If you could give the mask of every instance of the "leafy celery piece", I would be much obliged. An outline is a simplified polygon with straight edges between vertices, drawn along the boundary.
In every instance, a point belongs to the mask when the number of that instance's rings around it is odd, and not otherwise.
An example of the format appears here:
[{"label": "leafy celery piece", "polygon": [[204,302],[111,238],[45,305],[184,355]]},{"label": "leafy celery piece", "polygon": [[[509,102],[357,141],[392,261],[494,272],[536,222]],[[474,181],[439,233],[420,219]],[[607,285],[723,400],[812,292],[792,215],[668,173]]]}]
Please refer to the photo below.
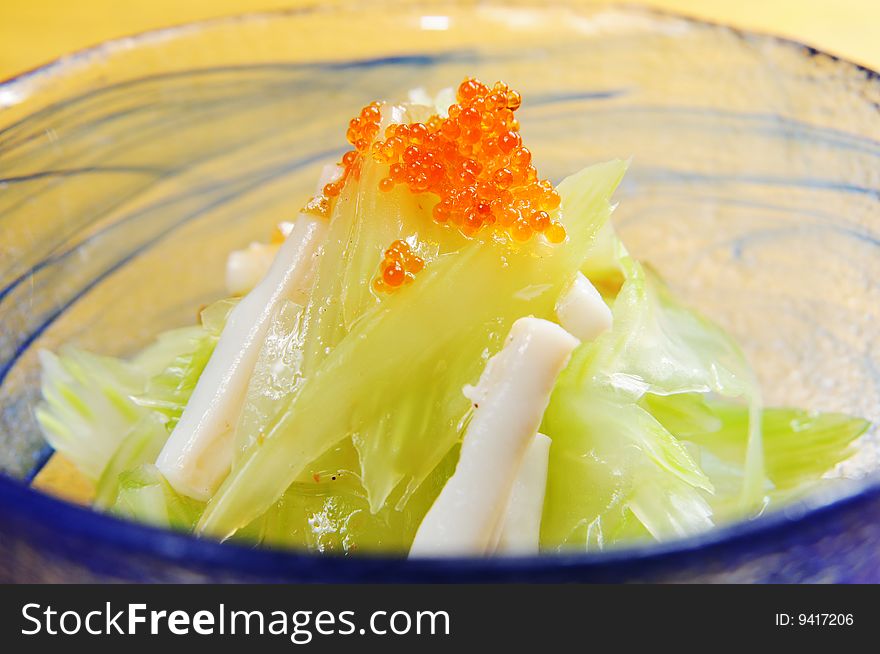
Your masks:
[{"label": "leafy celery piece", "polygon": [[[133,456],[146,432],[157,433],[153,419],[172,424],[177,419],[212,349],[232,304],[227,299],[207,307],[202,315],[203,325],[168,331],[158,336],[155,342],[129,360],[100,356],[70,346],[62,347],[58,354],[41,351],[43,401],[36,408],[37,419],[50,445],[70,458],[81,472],[107,490],[99,496],[102,503],[111,501],[114,491],[113,475],[119,473],[122,462]],[[112,461],[113,472],[107,470]]]},{"label": "leafy celery piece", "polygon": [[[455,251],[468,241],[456,231],[435,224],[429,215],[434,201],[428,196],[416,196],[401,187],[389,193],[377,192],[379,180],[387,174],[387,168],[367,158],[360,171],[359,184],[347,184],[335,205],[326,239],[317,262],[310,302],[303,308],[289,302],[277,312],[255,368],[235,436],[236,452],[233,467],[239,466],[251,444],[264,436],[271,422],[284,408],[307,374],[313,371],[364,314],[376,308],[382,299],[372,288],[384,250],[395,240],[407,239],[421,257],[429,262],[442,253]],[[425,108],[403,106],[397,120],[423,119]]]},{"label": "leafy celery piece", "polygon": [[[819,413],[793,409],[771,409],[763,411],[762,418],[763,431],[767,434],[765,448],[767,474],[777,491],[785,491],[803,486],[819,479],[836,465],[854,454],[853,442],[870,427],[870,421],[838,413]],[[724,426],[719,434],[718,443],[727,436],[727,430],[734,425],[730,411],[735,408],[739,424],[736,430],[740,435],[741,441],[745,423],[744,413],[740,407],[727,407],[717,412]],[[741,456],[743,446],[742,442],[733,454]]]},{"label": "leafy celery piece", "polygon": [[294,394],[302,378],[300,373],[301,353],[300,329],[302,317],[302,307],[289,300],[282,300],[271,319],[265,340],[262,346],[249,383],[235,435],[233,465],[237,465],[245,458],[251,448],[265,436],[264,431],[289,397]]},{"label": "leafy celery piece", "polygon": [[[703,496],[703,491],[712,492],[711,484],[683,445],[646,411],[628,398],[601,384],[578,382],[569,368],[559,382],[545,416],[542,431],[553,439],[551,451],[541,539],[544,548],[575,547],[590,551],[602,549],[628,535],[645,531],[658,540],[695,534],[712,527],[711,511]],[[633,525],[637,520],[645,530]]]},{"label": "leafy celery piece", "polygon": [[46,438],[52,447],[66,455],[84,475],[93,480],[99,479],[107,463],[124,437],[146,412],[130,399],[131,395],[140,392],[146,382],[146,375],[134,365],[122,360],[95,355],[70,346],[61,349],[57,355],[46,351],[40,351],[43,401],[36,408],[36,416]]},{"label": "leafy celery piece", "polygon": [[153,342],[131,358],[131,364],[146,375],[148,379],[162,373],[176,357],[193,349],[193,344],[202,338],[205,334],[205,329],[200,324],[168,330],[159,334]]},{"label": "leafy celery piece", "polygon": [[707,375],[708,389],[715,395],[743,400],[747,406],[747,440],[743,455],[743,476],[738,500],[740,509],[746,514],[758,511],[763,506],[766,475],[761,421],[762,403],[760,387],[754,372],[740,347],[723,329],[677,301],[669,290],[656,275],[649,275],[650,283],[656,291],[658,303],[669,320],[668,325],[679,334],[683,343],[699,355],[693,364],[702,366]]},{"label": "leafy celery piece", "polygon": [[[314,459],[343,438],[351,437],[359,454],[362,480],[373,513],[378,512],[400,484],[403,490],[396,504],[401,507],[457,441],[470,406],[460,389],[476,381],[487,357],[500,347],[512,321],[524,315],[551,316],[557,296],[572,279],[596,231],[606,222],[610,209],[608,200],[626,168],[623,162],[612,162],[587,169],[560,184],[562,215],[569,238],[563,245],[550,246],[537,240],[520,247],[487,239],[465,239],[448,227],[433,225],[427,197],[414,216],[406,215],[420,234],[442,233],[442,239],[434,241],[440,254],[408,285],[372,303],[357,320],[349,324],[337,299],[345,294],[332,280],[372,280],[382,252],[374,247],[406,234],[386,234],[382,225],[387,216],[361,197],[359,207],[373,207],[370,212],[350,207],[343,198],[331,219],[331,238],[322,255],[311,300],[305,310],[303,382],[280,415],[264,431],[265,437],[232,472],[210,503],[199,529],[226,538],[271,506]],[[347,185],[343,195],[356,193],[368,198],[380,194],[365,170],[358,185]],[[360,272],[359,245],[372,248],[368,278]],[[339,220],[350,223],[345,237],[333,237]],[[358,237],[351,237],[352,222],[358,223]],[[382,239],[369,237],[375,225]]]},{"label": "leafy celery piece", "polygon": [[237,301],[233,299],[224,299],[210,305],[201,312],[201,326],[173,330],[160,335],[155,344],[140,354],[133,362],[144,369],[154,371],[142,392],[134,395],[132,400],[140,406],[164,415],[169,433],[177,423],[200,377],[212,354],[229,313]]},{"label": "leafy celery piece", "polygon": [[371,285],[377,274],[383,251],[398,239],[410,241],[419,255],[429,262],[441,253],[455,252],[468,241],[457,231],[434,223],[430,212],[435,202],[430,195],[415,195],[400,187],[389,193],[378,192],[379,179],[387,175],[387,167],[368,158],[363,162],[358,183],[347,184],[335,205],[327,237],[318,261],[311,298],[304,310],[303,324],[302,367],[303,374],[310,374],[368,310],[375,308],[384,297],[372,289]]},{"label": "leafy celery piece", "polygon": [[[388,193],[378,192],[378,184],[388,173],[388,167],[365,156],[355,180],[346,184],[334,205],[328,233],[317,263],[310,300],[304,308],[299,342],[300,358],[297,373],[310,374],[362,316],[380,302],[382,298],[371,288],[383,253],[396,239],[407,240],[420,256],[429,262],[439,254],[458,250],[467,240],[456,231],[434,223],[430,212],[436,200],[432,195],[415,195],[400,187]],[[428,120],[430,107],[410,104],[385,107],[386,119],[398,123]]]},{"label": "leafy celery piece", "polygon": [[366,493],[358,477],[358,455],[349,438],[326,453],[310,466],[311,474],[291,484],[279,501],[254,523],[236,534],[236,540],[255,540],[267,545],[295,548],[318,552],[350,553],[359,552],[405,553],[411,544],[415,531],[448,477],[453,473],[458,449],[453,449],[421,485],[402,509],[386,505],[377,514],[371,512]]},{"label": "leafy celery piece", "polygon": [[234,297],[229,297],[213,302],[202,309],[199,314],[199,320],[202,327],[215,337],[219,337],[225,326],[231,312],[242,298]]},{"label": "leafy celery piece", "polygon": [[160,527],[188,532],[193,530],[203,509],[203,504],[176,493],[153,464],[145,464],[120,474],[117,497],[111,511],[118,516]]},{"label": "leafy celery piece", "polygon": [[614,304],[614,327],[603,347],[596,350],[592,366],[606,382],[637,400],[646,394],[664,395],[684,393],[714,393],[721,396],[743,398],[748,403],[751,416],[740,499],[744,508],[757,509],[762,504],[764,487],[763,450],[760,428],[760,390],[752,369],[736,342],[719,327],[679,302],[657,276],[627,255],[620,260],[627,280]]},{"label": "leafy celery piece", "polygon": [[[834,467],[854,453],[854,442],[871,425],[868,421],[838,413],[821,413],[788,408],[766,408],[761,417],[767,482],[766,494],[771,505],[803,494],[815,488]],[[744,517],[734,492],[743,475],[743,464],[748,438],[748,408],[728,401],[707,398],[700,405],[683,396],[670,396],[653,402],[653,413],[681,438],[698,446],[705,470],[716,485],[716,495],[710,501],[721,519],[730,520]],[[706,424],[705,415],[710,415],[716,424],[714,429],[700,429],[699,424]],[[689,414],[695,418],[689,422],[681,417]]]},{"label": "leafy celery piece", "polygon": [[641,403],[644,408],[679,439],[688,439],[692,437],[716,432],[721,429],[722,423],[708,402],[706,394],[696,393],[682,393],[671,395],[660,395],[646,394],[642,399]]},{"label": "leafy celery piece", "polygon": [[150,378],[143,391],[132,398],[139,406],[163,415],[170,431],[178,422],[200,376],[212,354],[218,338],[201,329],[181,352],[158,374]]},{"label": "leafy celery piece", "polygon": [[[542,536],[544,547],[573,543],[588,549],[601,548],[639,530],[632,526],[633,516],[655,540],[700,533],[713,525],[712,508],[706,498],[714,487],[686,447],[650,411],[654,399],[670,396],[688,401],[707,393],[747,399],[753,420],[746,419],[749,434],[741,463],[743,473],[738,482],[739,504],[752,510],[761,503],[765,489],[759,421],[759,391],[753,374],[738,346],[723,331],[676,301],[662,283],[618,246],[619,265],[626,279],[613,305],[613,328],[591,343],[582,345],[561,377],[541,427],[553,440]],[[703,428],[718,428],[717,417],[685,411],[680,417],[669,411],[671,421],[701,420]]]},{"label": "leafy celery piece", "polygon": [[614,303],[614,329],[608,333],[604,346],[596,349],[590,362],[591,370],[614,387],[636,398],[648,393],[663,395],[690,392],[704,393],[712,391],[728,397],[750,397],[757,392],[754,376],[739,347],[723,330],[679,303],[661,281],[632,258],[625,256],[620,260],[627,280]]},{"label": "leafy celery piece", "polygon": [[[268,430],[265,439],[224,483],[205,514],[209,522],[234,509],[233,515],[243,515],[228,533],[247,523],[278,498],[309,462],[343,437],[352,436],[360,451],[365,486],[373,489],[376,511],[405,474],[406,466],[432,469],[458,436],[457,423],[467,411],[468,403],[460,387],[478,377],[482,352],[489,346],[494,327],[491,312],[497,311],[499,302],[482,302],[478,284],[460,292],[457,287],[474,278],[468,273],[489,274],[501,261],[488,259],[479,248],[472,248],[467,256],[457,255],[436,262],[413,283],[384,302],[381,309],[361,320],[349,336],[334,349],[316,372],[309,376],[282,416]],[[463,301],[487,311],[468,318],[451,308]],[[372,461],[377,451],[370,446],[379,440],[385,448],[384,460]],[[434,328],[442,322],[445,329],[438,334]],[[503,286],[498,290],[509,293],[513,288]],[[386,473],[375,478],[377,470]]]},{"label": "leafy celery piece", "polygon": [[[200,376],[212,353],[229,313],[237,301],[233,299],[224,299],[209,305],[200,314],[201,325],[173,330],[161,334],[154,343],[135,357],[132,362],[142,370],[153,372],[140,394],[132,396],[132,400],[147,411],[143,418],[132,427],[108,463],[98,483],[95,504],[98,508],[110,508],[116,503],[121,485],[127,473],[155,461],[187,403]],[[155,489],[139,494],[141,511],[148,511],[143,504],[151,497],[160,498]]]},{"label": "leafy celery piece", "polygon": [[[854,453],[854,442],[870,425],[869,421],[837,413],[822,413],[786,408],[766,408],[761,417],[766,473],[765,491],[771,504],[803,494],[822,481],[825,474]],[[748,407],[716,397],[685,394],[662,397],[646,396],[644,406],[676,436],[698,447],[701,464],[717,489],[710,501],[717,515],[725,521],[743,517],[744,513],[737,501],[737,492],[743,477],[743,462],[748,440]]]},{"label": "leafy celery piece", "polygon": [[98,508],[105,509],[111,507],[116,501],[119,485],[119,478],[122,473],[144,464],[154,462],[165,443],[169,434],[163,421],[159,416],[150,412],[134,425],[119,445],[106,466],[97,484],[94,505]]}]

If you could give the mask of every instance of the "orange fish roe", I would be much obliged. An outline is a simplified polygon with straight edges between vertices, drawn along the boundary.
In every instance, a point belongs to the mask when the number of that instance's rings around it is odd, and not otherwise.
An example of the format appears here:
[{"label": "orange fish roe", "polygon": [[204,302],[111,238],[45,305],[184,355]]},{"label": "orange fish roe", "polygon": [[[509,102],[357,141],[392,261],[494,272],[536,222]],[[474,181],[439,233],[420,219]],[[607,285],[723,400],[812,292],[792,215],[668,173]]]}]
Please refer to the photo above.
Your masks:
[{"label": "orange fish roe", "polygon": [[342,168],[342,174],[336,181],[326,184],[323,188],[323,195],[329,198],[338,196],[349,176],[359,177],[361,156],[369,152],[370,146],[378,135],[381,116],[381,102],[373,102],[362,109],[359,115],[351,120],[346,135],[347,139],[356,149],[345,153],[340,164]]},{"label": "orange fish roe", "polygon": [[389,126],[385,131],[384,140],[377,140],[370,149],[375,161],[389,164],[389,175],[380,181],[380,190],[389,191],[399,184],[405,184],[412,193],[432,193],[440,199],[433,209],[434,221],[452,223],[468,236],[489,225],[518,242],[527,242],[538,232],[555,244],[565,240],[565,228],[555,219],[561,198],[547,179],[539,179],[528,149],[523,146],[518,122],[514,115],[521,103],[521,95],[500,81],[491,88],[475,79],[465,79],[457,89],[457,102],[449,107],[447,119],[434,115],[425,123]]},{"label": "orange fish roe", "polygon": [[547,179],[539,179],[528,149],[523,146],[515,113],[521,103],[521,95],[500,81],[491,88],[476,79],[465,79],[457,90],[457,102],[449,107],[447,119],[432,115],[425,123],[395,124],[387,127],[382,139],[377,139],[381,114],[379,102],[370,104],[350,123],[346,138],[356,148],[346,153],[341,162],[343,173],[339,180],[324,186],[324,196],[337,196],[349,175],[359,176],[361,157],[369,153],[377,162],[389,164],[389,174],[379,182],[380,190],[388,192],[403,183],[412,193],[432,193],[439,198],[432,211],[435,222],[452,224],[469,236],[489,225],[517,242],[526,242],[539,232],[552,243],[560,243],[566,239],[565,229],[557,218],[561,198]]},{"label": "orange fish roe", "polygon": [[373,282],[374,289],[378,291],[391,291],[413,280],[416,274],[424,268],[424,260],[413,253],[409,244],[402,240],[395,240],[385,252],[379,270],[379,274]]}]

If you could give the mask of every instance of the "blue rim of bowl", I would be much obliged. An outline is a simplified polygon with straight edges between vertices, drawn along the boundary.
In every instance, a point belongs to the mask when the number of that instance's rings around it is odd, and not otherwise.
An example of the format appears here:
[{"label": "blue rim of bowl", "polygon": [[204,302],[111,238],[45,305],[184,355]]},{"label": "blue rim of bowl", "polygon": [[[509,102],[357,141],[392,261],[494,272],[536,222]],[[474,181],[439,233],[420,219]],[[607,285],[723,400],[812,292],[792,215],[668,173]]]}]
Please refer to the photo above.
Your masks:
[{"label": "blue rim of bowl", "polygon": [[[595,572],[611,573],[622,566],[663,566],[694,554],[771,541],[783,532],[806,529],[841,512],[880,501],[880,474],[871,475],[860,484],[860,488],[840,497],[814,506],[799,505],[774,511],[755,519],[718,527],[702,535],[667,542],[617,548],[608,552],[543,554],[538,556],[499,558],[452,558],[409,560],[400,556],[359,555],[355,557],[315,554],[273,547],[252,547],[232,542],[223,543],[121,519],[37,491],[28,485],[52,452],[43,454],[23,481],[0,474],[0,513],[19,523],[38,526],[50,515],[54,531],[142,555],[154,556],[177,565],[209,566],[220,574],[239,573],[261,576],[278,574],[283,578],[301,576],[311,579],[356,580],[368,569],[395,581],[416,580],[440,581],[453,570],[455,580],[471,578],[522,578]],[[0,91],[41,76],[54,76],[91,59],[112,56],[115,52],[145,44],[156,39],[170,39],[219,25],[353,8],[364,10],[363,3],[344,2],[325,5],[318,3],[288,9],[240,14],[166,27],[108,41],[69,54],[0,82]],[[704,28],[720,30],[746,40],[761,40],[796,49],[808,57],[821,57],[863,74],[868,81],[880,82],[879,71],[793,39],[754,31],[638,5],[579,4],[556,0],[556,4],[591,10],[609,8],[668,19],[680,20]],[[417,3],[400,3],[410,11],[468,3],[444,1],[421,0]],[[382,1],[383,8],[395,4]],[[516,3],[536,7],[531,2]]]}]

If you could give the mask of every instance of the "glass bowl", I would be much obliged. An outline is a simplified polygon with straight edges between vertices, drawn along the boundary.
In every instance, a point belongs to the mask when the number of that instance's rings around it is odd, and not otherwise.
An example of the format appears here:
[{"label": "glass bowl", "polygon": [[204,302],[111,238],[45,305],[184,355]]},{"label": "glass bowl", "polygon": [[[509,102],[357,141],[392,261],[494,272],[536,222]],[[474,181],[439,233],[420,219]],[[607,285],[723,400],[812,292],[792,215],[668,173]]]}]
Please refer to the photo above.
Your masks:
[{"label": "glass bowl", "polygon": [[470,75],[507,81],[523,92],[522,126],[542,172],[555,180],[597,159],[633,157],[614,220],[631,250],[657,268],[688,301],[726,326],[743,344],[763,382],[767,402],[849,412],[880,419],[880,119],[878,74],[796,43],[642,10],[560,1],[546,4],[480,2],[344,3],[188,25],[116,41],[73,55],[0,84],[0,470],[0,580],[277,580],[292,581],[575,580],[880,581],[880,492],[875,431],[865,436],[860,453],[837,472],[849,481],[836,492],[693,540],[593,554],[490,560],[407,561],[399,558],[338,558],[220,544],[116,520],[33,490],[27,483],[47,453],[32,415],[39,389],[36,350],[70,342],[106,354],[126,354],[145,344],[157,331],[192,322],[197,306],[221,296],[225,255],[295,213],[322,166],[343,152],[342,127],[355,109],[376,98],[401,98],[414,86],[437,90]]}]

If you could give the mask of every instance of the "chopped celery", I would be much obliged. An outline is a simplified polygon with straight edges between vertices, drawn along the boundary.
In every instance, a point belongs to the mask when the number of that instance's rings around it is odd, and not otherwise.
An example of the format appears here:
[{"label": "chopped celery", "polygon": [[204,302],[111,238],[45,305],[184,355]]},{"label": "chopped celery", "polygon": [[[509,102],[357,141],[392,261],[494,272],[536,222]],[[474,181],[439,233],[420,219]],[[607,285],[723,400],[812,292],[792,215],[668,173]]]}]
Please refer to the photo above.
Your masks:
[{"label": "chopped celery", "polygon": [[624,273],[621,263],[621,257],[626,255],[625,248],[614,230],[613,223],[609,220],[598,232],[581,265],[581,271],[606,298],[612,298],[617,295],[624,281]]},{"label": "chopped celery", "polygon": [[205,336],[205,330],[201,324],[173,329],[160,333],[153,342],[131,358],[131,364],[136,368],[142,371],[149,378],[160,374],[182,353],[191,351],[195,343]]},{"label": "chopped celery", "polygon": [[252,446],[260,441],[264,435],[263,431],[297,387],[300,380],[299,370],[300,354],[299,329],[303,308],[289,300],[282,300],[272,317],[251,378],[235,434],[233,464],[237,465],[247,454]]},{"label": "chopped celery", "polygon": [[711,491],[711,484],[683,445],[647,412],[629,399],[600,384],[580,384],[567,375],[561,378],[544,418],[542,431],[552,438],[547,490],[542,527],[542,548],[551,549],[561,545],[591,550],[602,549],[634,529],[632,523],[636,518],[657,540],[698,533],[712,526],[711,512],[700,491]]},{"label": "chopped celery", "polygon": [[752,372],[739,347],[718,327],[676,301],[659,279],[626,255],[620,260],[626,274],[626,281],[614,302],[613,311],[614,327],[579,365],[586,365],[589,372],[625,394],[638,398],[647,393],[663,395],[690,392],[704,393],[710,391],[730,397],[750,397],[758,392]]},{"label": "chopped celery", "polygon": [[134,395],[133,399],[138,405],[162,414],[170,431],[178,421],[213,351],[229,313],[237,303],[237,299],[222,299],[207,306],[200,314],[201,326],[173,330],[161,334],[154,345],[146,349],[134,359],[135,364],[154,371],[142,392]]},{"label": "chopped celery", "polygon": [[[627,278],[613,305],[613,328],[593,342],[580,346],[558,384],[541,429],[553,439],[542,537],[545,548],[568,542],[590,549],[601,548],[620,537],[619,531],[636,518],[655,539],[696,534],[713,526],[712,511],[703,494],[712,492],[712,485],[684,446],[640,404],[645,397],[712,392],[756,402],[757,384],[740,350],[720,329],[674,301],[667,288],[624,253],[619,262]],[[757,501],[754,481],[748,487],[750,507]],[[759,461],[753,473],[763,484],[763,468]],[[750,433],[761,433],[754,424]]]},{"label": "chopped celery", "polygon": [[[341,294],[324,286],[327,276],[321,268],[328,261],[335,281],[354,275],[367,290],[376,269],[376,242],[387,242],[385,233],[377,240],[367,235],[377,222],[358,214],[360,237],[335,237],[338,222],[352,222],[344,196],[331,220],[329,240],[319,265],[313,297],[303,320],[307,359],[303,364],[303,382],[282,413],[263,432],[266,436],[232,472],[208,506],[200,529],[225,537],[253,520],[275,502],[311,461],[346,436],[351,436],[360,455],[361,475],[373,512],[378,511],[395,488],[403,483],[403,503],[456,442],[469,406],[460,389],[477,380],[486,357],[498,349],[512,322],[523,315],[550,316],[558,295],[573,278],[589,244],[610,213],[609,198],[625,170],[624,162],[612,162],[588,168],[560,185],[563,221],[569,236],[567,243],[553,248],[536,243],[518,248],[492,240],[464,239],[458,234],[447,238],[462,242],[457,250],[438,256],[411,284],[380,300],[372,300],[372,306],[346,330],[340,315],[344,303],[327,301]],[[370,269],[360,267],[358,245],[372,249]],[[373,185],[362,183],[355,187],[359,193],[380,195]],[[427,205],[413,219],[431,223]]]},{"label": "chopped celery", "polygon": [[764,476],[760,427],[760,389],[751,367],[737,344],[720,328],[677,301],[659,278],[625,254],[620,261],[627,279],[614,303],[614,329],[607,336],[607,341],[594,349],[588,365],[607,383],[637,400],[646,394],[713,393],[728,397],[740,397],[748,402],[750,409],[749,444],[744,453],[745,466],[740,498],[744,509],[758,509],[763,503],[763,482]]},{"label": "chopped celery", "polygon": [[[788,500],[813,488],[838,464],[854,454],[854,442],[871,425],[868,421],[837,413],[820,413],[788,408],[765,408],[761,418],[766,474],[765,491],[770,502]],[[709,499],[719,518],[727,521],[742,517],[733,490],[742,479],[742,467],[748,440],[748,408],[728,401],[710,398],[696,398],[683,395],[653,399],[650,405],[654,415],[679,437],[697,446],[704,469],[716,485],[716,495]]]},{"label": "chopped celery", "polygon": [[178,494],[174,491],[155,466],[151,464],[145,464],[123,473],[119,477],[117,498],[111,510],[116,515],[155,526],[181,531],[191,531],[197,522],[203,507],[200,503]]},{"label": "chopped celery", "polygon": [[174,425],[212,349],[231,301],[222,300],[207,307],[202,315],[203,325],[172,330],[159,335],[155,342],[129,360],[100,356],[69,346],[62,348],[57,355],[44,351],[40,353],[43,371],[42,388],[44,400],[36,409],[36,416],[50,445],[70,458],[85,475],[98,483],[98,503],[112,502],[115,475],[121,472],[124,461],[142,448],[141,440],[148,433],[158,433],[154,428],[156,424]]},{"label": "chopped celery", "polygon": [[236,534],[236,539],[256,540],[267,545],[301,547],[312,551],[345,553],[364,552],[405,552],[422,518],[454,468],[458,448],[453,448],[410,498],[402,510],[388,505],[375,514],[371,512],[366,493],[358,477],[358,454],[348,439],[330,450],[311,466],[310,475],[293,483],[279,500],[254,523]]},{"label": "chopped celery", "polygon": [[139,422],[134,425],[119,445],[103,471],[96,488],[95,506],[99,508],[108,508],[115,503],[119,487],[120,474],[144,464],[154,462],[169,435],[161,417],[153,413],[147,413]]},{"label": "chopped celery", "polygon": [[230,314],[240,301],[240,298],[224,298],[208,305],[200,311],[199,318],[202,327],[215,337],[219,337],[228,319]]},{"label": "chopped celery", "polygon": [[[758,383],[742,351],[724,331],[678,301],[652,270],[632,258],[610,224],[610,198],[629,164],[618,160],[595,165],[565,179],[556,191],[537,175],[513,114],[522,98],[501,82],[491,88],[471,79],[434,101],[421,89],[404,105],[372,103],[350,122],[346,138],[356,147],[322,175],[317,193],[283,237],[268,277],[242,300],[224,299],[202,310],[200,325],[161,333],[153,344],[126,361],[64,347],[57,355],[41,351],[43,400],[35,412],[48,441],[97,484],[95,506],[141,522],[188,532],[323,552],[419,552],[420,527],[438,525],[430,542],[449,544],[448,534],[468,535],[481,553],[495,550],[494,537],[484,538],[510,501],[507,481],[517,478],[515,457],[500,457],[495,485],[486,480],[490,456],[467,440],[460,463],[461,436],[469,428],[493,435],[516,434],[519,446],[532,439],[549,391],[554,388],[539,429],[551,439],[540,538],[540,549],[601,550],[619,543],[679,538],[701,533],[724,521],[753,517],[772,504],[790,500],[823,483],[869,425],[861,419],[789,409],[762,409]],[[555,329],[564,337],[569,364],[557,359],[551,378],[486,412],[493,404],[472,387],[517,320]],[[513,361],[532,361],[525,337],[507,352]],[[484,497],[479,512],[465,502],[477,487]],[[444,519],[433,523],[431,507],[439,496]],[[518,381],[540,377],[489,369]],[[478,473],[464,476],[477,451]],[[466,477],[465,491],[446,481]],[[464,529],[461,506],[473,518]],[[519,452],[499,445],[492,452]]]},{"label": "chopped celery", "polygon": [[671,395],[660,395],[646,394],[642,399],[642,405],[648,411],[665,427],[679,439],[686,439],[703,434],[710,434],[718,431],[722,426],[721,420],[707,403],[705,394],[697,393],[682,393]]},{"label": "chopped celery", "polygon": [[193,337],[182,351],[158,374],[150,378],[142,392],[134,395],[132,399],[140,406],[163,415],[170,430],[177,423],[202,372],[210,357],[216,343],[216,337],[200,329],[200,333],[194,333]]},{"label": "chopped celery", "polygon": [[61,349],[57,355],[44,351],[39,352],[43,371],[42,384],[43,401],[36,408],[36,416],[50,445],[67,456],[90,479],[97,481],[119,444],[132,427],[145,415],[146,411],[131,400],[130,396],[141,391],[146,383],[147,376],[135,366],[125,361],[96,355],[69,346]]}]

